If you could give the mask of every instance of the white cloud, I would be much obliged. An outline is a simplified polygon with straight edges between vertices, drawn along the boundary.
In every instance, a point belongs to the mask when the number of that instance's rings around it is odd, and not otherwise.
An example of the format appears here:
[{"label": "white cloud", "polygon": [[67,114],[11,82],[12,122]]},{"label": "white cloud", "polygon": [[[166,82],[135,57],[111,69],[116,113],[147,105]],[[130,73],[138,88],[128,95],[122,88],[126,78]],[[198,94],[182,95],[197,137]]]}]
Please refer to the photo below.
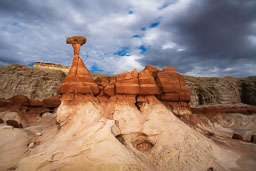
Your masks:
[{"label": "white cloud", "polygon": [[233,71],[234,69],[229,67],[223,70],[226,72]]},{"label": "white cloud", "polygon": [[165,49],[169,49],[170,47],[170,49],[175,47],[176,45],[176,44],[172,42],[169,42],[165,44],[162,46],[163,51]]},{"label": "white cloud", "polygon": [[248,37],[249,41],[256,47],[256,36],[252,35]]}]

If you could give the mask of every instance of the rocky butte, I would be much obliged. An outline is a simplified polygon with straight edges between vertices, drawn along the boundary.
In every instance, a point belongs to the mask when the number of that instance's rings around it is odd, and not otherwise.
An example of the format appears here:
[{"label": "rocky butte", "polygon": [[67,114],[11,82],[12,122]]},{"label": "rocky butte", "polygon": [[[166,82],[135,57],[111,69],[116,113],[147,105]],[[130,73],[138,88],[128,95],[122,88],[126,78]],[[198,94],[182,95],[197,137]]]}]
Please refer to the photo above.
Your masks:
[{"label": "rocky butte", "polygon": [[[255,157],[254,144],[247,142],[249,146],[244,145],[249,154],[231,150],[231,143],[236,144],[236,148],[240,148],[239,144],[242,139],[238,134],[232,139],[221,131],[222,127],[230,124],[223,117],[218,119],[218,130],[214,127],[211,119],[216,113],[200,116],[206,110],[198,108],[190,110],[190,94],[183,77],[172,67],[167,67],[161,70],[154,66],[148,65],[140,73],[136,70],[120,74],[115,77],[99,77],[93,80],[82,59],[79,55],[80,47],[87,42],[84,36],[73,36],[66,39],[67,43],[73,45],[74,53],[72,65],[67,75],[58,89],[59,95],[43,101],[36,101],[20,96],[9,99],[1,99],[4,113],[0,113],[3,122],[0,126],[0,169],[5,170],[33,171],[38,170],[143,170],[161,171],[176,170],[196,170],[203,171],[239,169],[244,170],[255,168]],[[50,113],[56,113],[43,116],[34,122],[28,123],[23,128],[18,124],[15,129],[14,124],[6,123],[9,116],[6,106],[8,102],[12,106],[18,106],[13,110],[19,113],[12,113],[14,119],[20,117],[21,123],[23,116],[18,112],[24,111],[24,115],[30,111],[36,109],[40,111],[44,108]],[[248,114],[251,120],[255,119],[253,107]],[[239,163],[241,156],[246,157],[247,165]],[[232,110],[238,111],[242,107],[235,108],[231,105]],[[198,109],[198,117],[191,112]],[[247,128],[255,126],[252,120]],[[256,137],[251,136],[253,143]],[[248,135],[254,134],[254,129]],[[59,101],[58,107],[56,112],[56,105]],[[221,108],[215,108],[217,112]],[[240,116],[246,118],[245,114]],[[210,139],[214,137],[220,139]]]}]

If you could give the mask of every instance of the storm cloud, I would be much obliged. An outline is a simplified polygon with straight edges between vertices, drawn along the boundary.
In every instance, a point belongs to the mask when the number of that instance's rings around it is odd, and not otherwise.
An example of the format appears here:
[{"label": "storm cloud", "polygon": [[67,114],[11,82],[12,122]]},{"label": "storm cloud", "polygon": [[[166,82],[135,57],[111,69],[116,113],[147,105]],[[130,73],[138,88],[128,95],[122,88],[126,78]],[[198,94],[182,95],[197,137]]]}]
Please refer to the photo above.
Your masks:
[{"label": "storm cloud", "polygon": [[152,64],[161,68],[174,65],[179,73],[198,76],[227,76],[244,77],[256,74],[256,2],[252,0],[219,0],[215,1],[209,0],[199,0],[195,1],[189,0],[122,0],[91,1],[83,0],[64,1],[58,0],[35,1],[27,0],[1,0],[0,5],[0,65],[6,65],[12,63],[28,64],[32,62],[47,62],[70,65],[72,60],[72,46],[64,44],[66,37],[74,35],[85,35],[89,41],[81,48],[81,56],[89,69],[93,72],[116,73],[129,71],[136,67],[140,71],[145,65]]},{"label": "storm cloud", "polygon": [[152,47],[147,53],[147,58],[142,59],[143,64],[151,63],[163,67],[167,65],[176,66],[180,72],[206,76],[231,75],[238,76],[255,75],[256,71],[255,67],[256,61],[256,2],[248,0],[249,1],[228,0],[222,1],[200,0],[187,6],[185,10],[178,13],[173,17],[167,18],[160,29],[171,33],[168,38],[174,44],[176,48],[171,48],[164,50],[158,47]]}]

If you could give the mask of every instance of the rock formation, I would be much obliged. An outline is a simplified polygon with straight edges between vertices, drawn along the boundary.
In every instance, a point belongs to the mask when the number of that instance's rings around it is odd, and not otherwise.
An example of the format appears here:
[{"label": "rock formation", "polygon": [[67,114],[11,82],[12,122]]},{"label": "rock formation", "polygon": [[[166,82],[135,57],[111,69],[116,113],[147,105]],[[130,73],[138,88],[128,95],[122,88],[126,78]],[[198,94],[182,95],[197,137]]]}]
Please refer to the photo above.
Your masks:
[{"label": "rock formation", "polygon": [[[60,70],[57,69],[50,64],[43,67],[33,67],[14,64],[16,65],[0,66],[0,98],[10,98],[16,95],[24,95],[32,99],[42,100],[49,97],[57,95],[57,91],[64,79],[66,74]],[[254,105],[256,104],[256,77],[240,78],[234,78],[230,77],[220,78],[214,77],[210,78],[202,77],[192,77],[183,75],[186,85],[189,89],[191,99],[189,104],[193,107],[208,104],[227,104],[242,103]],[[148,89],[151,87],[150,94],[157,94],[157,89],[152,82],[153,79],[149,77],[146,70],[145,74],[141,72],[141,76],[138,76],[140,88],[140,93],[145,93],[142,91],[146,91],[145,94],[149,93]],[[113,94],[116,76],[107,76],[109,75],[91,73],[91,76],[94,80],[98,77],[106,77],[109,83],[111,79],[111,84],[104,88],[105,94]],[[152,73],[159,72],[160,70],[153,66],[148,66],[147,69]],[[133,77],[136,77],[136,72],[133,72]],[[156,76],[153,74],[154,80]]]},{"label": "rock formation", "polygon": [[237,134],[233,134],[232,139],[243,140],[243,137],[241,135]]},{"label": "rock formation", "polygon": [[[80,47],[81,43],[86,43],[81,40],[87,40],[82,37],[73,36],[73,37],[67,39],[67,43],[71,43],[74,49],[74,56],[72,65],[70,70],[59,89],[58,93],[62,95],[62,100],[74,100],[75,96],[89,94],[101,96],[106,96],[107,98],[118,95],[128,95],[133,96],[136,103],[136,95],[144,96],[155,95],[176,114],[191,114],[189,106],[190,97],[188,89],[185,84],[183,77],[179,74],[176,71],[173,67],[168,67],[161,70],[154,66],[147,66],[139,74],[136,69],[131,72],[128,72],[116,75],[116,79],[104,77],[99,78],[94,81],[91,76],[88,70],[85,66],[82,60],[79,56]],[[142,103],[142,100],[137,103]]]},{"label": "rock formation", "polygon": [[249,115],[256,114],[256,106],[241,104],[241,103],[239,104],[231,104],[213,105],[205,105],[197,107],[191,107],[192,113],[195,114],[212,115],[221,114],[234,113],[238,113],[246,115]]},{"label": "rock formation", "polygon": [[251,142],[256,144],[256,135],[252,135],[251,138]]},{"label": "rock formation", "polygon": [[64,79],[66,75],[61,71],[50,70],[34,68],[29,66],[12,64],[8,66],[0,66],[0,98],[4,98],[7,99],[12,97],[16,95],[22,95],[26,96],[31,99],[35,99],[42,100],[57,95],[57,91],[60,85]]},{"label": "rock formation", "polygon": [[191,97],[190,106],[196,107],[197,106],[207,104],[226,104],[243,103],[252,105],[256,105],[256,77],[240,78],[227,77],[223,78],[211,77],[197,77],[187,76],[183,75],[186,85],[189,89]]},{"label": "rock formation", "polygon": [[137,98],[135,100],[137,105],[143,103],[143,96],[148,96],[152,95],[157,97],[161,101],[170,109],[175,113],[179,115],[186,114],[191,114],[189,105],[190,97],[188,89],[185,84],[183,77],[175,71],[175,69],[170,67],[164,68],[162,71],[156,67],[151,65],[147,65],[140,73],[137,73],[137,70],[133,70],[130,74],[130,72],[123,73],[116,76],[116,79],[111,78],[111,79],[106,78],[102,79],[97,79],[97,83],[102,86],[103,91],[105,95],[109,97],[117,95],[132,95]]},{"label": "rock formation", "polygon": [[[154,96],[144,96],[146,102],[139,111],[135,105],[135,97],[132,95],[120,95],[112,96],[108,102],[104,104],[102,98],[97,98],[89,94],[84,95],[78,94],[74,100],[63,100],[57,112],[57,120],[60,124],[61,128],[55,136],[46,142],[36,146],[32,149],[32,154],[19,162],[17,170],[52,170],[50,169],[61,170],[162,170],[188,170],[192,168],[198,170],[206,170],[210,167],[222,170],[217,158],[220,155],[225,156],[225,152],[220,149],[205,137],[190,128],[183,123]],[[112,110],[113,119],[107,119],[104,115],[107,110]],[[107,109],[112,105],[113,109]]]},{"label": "rock formation", "polygon": [[99,89],[97,84],[94,81],[90,75],[89,71],[88,70],[85,66],[82,60],[79,56],[80,46],[86,42],[85,38],[81,36],[74,36],[72,37],[67,39],[67,43],[71,43],[74,49],[74,56],[71,68],[68,74],[64,80],[58,91],[58,93],[63,95],[62,96],[63,100],[74,100],[76,94],[95,94],[95,95],[99,93]]},{"label": "rock formation", "polygon": [[[91,169],[100,170],[106,169],[113,170],[186,170],[193,168],[200,170],[205,170],[210,167],[221,168],[216,162],[216,154],[222,152],[204,137],[188,127],[175,117],[171,111],[165,107],[162,102],[157,99],[155,95],[163,93],[176,93],[178,97],[175,102],[179,102],[183,97],[183,90],[184,82],[180,76],[175,71],[161,71],[151,66],[147,66],[139,75],[136,70],[129,73],[124,73],[119,75],[114,79],[100,78],[96,80],[97,84],[93,82],[79,55],[78,46],[74,46],[75,55],[71,69],[61,86],[59,92],[62,96],[62,102],[57,111],[57,120],[61,127],[56,136],[47,142],[35,148],[35,154],[21,160],[18,166],[18,170],[58,169],[75,170]],[[159,72],[172,75],[175,80],[179,80],[178,87],[174,92],[172,85],[163,84],[168,82],[168,78],[158,75]],[[156,80],[157,74],[161,81],[157,85]],[[96,85],[100,87],[101,92],[95,91]],[[139,109],[136,105],[137,102],[141,103]],[[175,99],[165,99],[171,102]],[[184,103],[190,100],[185,98]],[[68,98],[71,93],[73,98]],[[202,144],[198,146],[199,141]],[[172,141],[168,141],[171,137]]]},{"label": "rock formation", "polygon": [[179,114],[191,114],[191,112],[189,108],[190,96],[189,91],[185,84],[183,77],[174,70],[176,69],[172,67],[168,67],[163,69],[163,71],[157,73],[157,81],[160,86],[161,90],[162,93],[158,96],[164,103],[170,106],[174,113]]},{"label": "rock formation", "polygon": [[159,87],[158,87],[156,83],[155,78],[154,72],[151,72],[147,67],[139,73],[139,78],[138,76],[139,82],[139,94],[142,95],[159,95],[160,93]]},{"label": "rock formation", "polygon": [[41,119],[41,115],[48,112],[54,113],[61,102],[60,97],[56,96],[49,98],[42,100],[44,101],[36,100],[32,100],[25,96],[21,95],[17,95],[9,99],[6,99],[0,98],[0,118],[3,122],[16,128],[19,128],[26,127],[37,121]]}]

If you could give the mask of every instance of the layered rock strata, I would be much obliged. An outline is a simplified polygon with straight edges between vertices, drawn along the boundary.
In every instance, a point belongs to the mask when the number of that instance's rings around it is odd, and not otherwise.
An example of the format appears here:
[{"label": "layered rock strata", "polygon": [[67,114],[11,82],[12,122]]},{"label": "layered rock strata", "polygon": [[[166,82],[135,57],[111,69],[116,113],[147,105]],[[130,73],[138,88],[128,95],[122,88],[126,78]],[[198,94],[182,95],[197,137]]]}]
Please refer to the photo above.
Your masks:
[{"label": "layered rock strata", "polygon": [[[13,65],[6,66],[0,66],[0,98],[4,98],[8,99],[16,95],[25,95],[31,99],[35,99],[42,100],[49,97],[57,95],[57,91],[64,79],[66,75],[64,72],[60,71],[52,70],[56,68],[46,69],[51,67],[39,68],[22,65]],[[195,77],[187,76],[183,75],[186,85],[189,89],[191,97],[190,106],[194,107],[202,105],[211,104],[226,104],[243,103],[252,105],[256,105],[256,88],[256,77],[240,78],[224,77],[226,78],[208,77],[210,78],[202,77]],[[100,74],[91,73],[92,78],[95,79],[98,77],[106,77],[109,81],[112,80],[111,84],[108,88],[103,90],[104,92],[106,89],[106,94],[113,92],[113,82],[116,76],[108,76]],[[147,83],[140,82],[140,93],[145,93],[142,87],[149,87],[150,80],[147,80]],[[152,95],[158,91],[156,89],[151,87]],[[158,70],[154,67],[147,67],[154,72]]]},{"label": "layered rock strata", "polygon": [[252,105],[256,105],[256,77],[240,78],[227,77],[223,78],[211,77],[197,77],[187,76],[183,75],[186,85],[189,89],[191,97],[190,106],[195,107],[200,105],[213,104],[226,104],[243,103]]},{"label": "layered rock strata", "polygon": [[175,69],[171,67],[164,68],[162,71],[156,67],[151,65],[148,65],[139,73],[135,70],[117,75],[115,79],[101,78],[97,79],[98,84],[102,86],[103,95],[110,97],[117,95],[133,95],[137,97],[136,100],[137,104],[141,104],[141,97],[151,95],[155,96],[162,102],[170,109],[175,113],[179,115],[186,114],[191,114],[189,105],[190,97],[188,89],[185,85],[183,77],[175,71]]},{"label": "layered rock strata", "polygon": [[66,74],[61,71],[50,70],[34,68],[29,66],[12,64],[8,66],[0,66],[0,98],[4,98],[7,99],[12,97],[16,95],[22,95],[26,96],[31,99],[36,99],[41,100],[52,97],[57,95],[57,91],[60,85],[63,81],[66,75]]}]

